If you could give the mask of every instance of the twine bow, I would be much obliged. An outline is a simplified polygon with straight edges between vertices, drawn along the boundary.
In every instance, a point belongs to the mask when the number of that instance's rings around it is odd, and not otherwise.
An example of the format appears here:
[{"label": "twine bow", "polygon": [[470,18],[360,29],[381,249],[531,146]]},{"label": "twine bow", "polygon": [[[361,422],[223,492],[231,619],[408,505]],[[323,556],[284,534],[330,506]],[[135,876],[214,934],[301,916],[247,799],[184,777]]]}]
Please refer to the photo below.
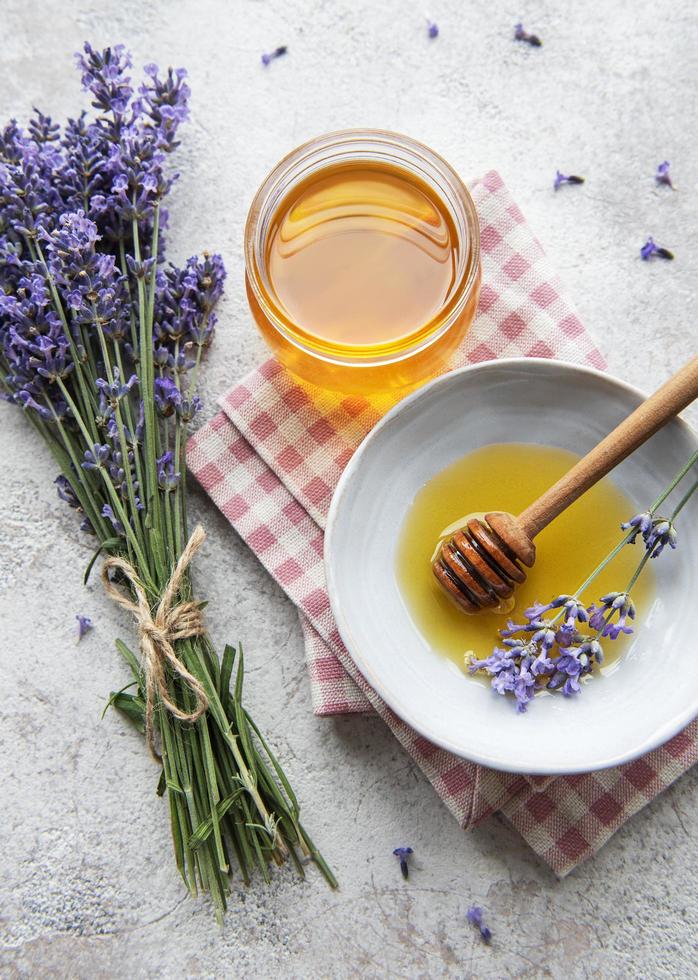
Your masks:
[{"label": "twine bow", "polygon": [[[194,722],[202,716],[208,707],[208,700],[201,684],[188,670],[176,654],[173,645],[177,640],[200,635],[205,632],[200,605],[194,601],[175,602],[184,576],[196,552],[205,540],[205,532],[201,526],[196,526],[178,561],[153,616],[145,590],[133,566],[125,558],[109,557],[103,563],[101,575],[106,593],[114,601],[133,615],[137,624],[145,681],[146,696],[145,717],[145,733],[149,749],[154,758],[162,761],[155,747],[153,717],[156,699],[175,717],[181,721]],[[184,711],[171,699],[168,689],[166,668],[167,664],[188,685],[196,700],[196,707],[190,712]],[[135,601],[108,577],[111,571],[119,571],[127,581],[135,597]]]}]

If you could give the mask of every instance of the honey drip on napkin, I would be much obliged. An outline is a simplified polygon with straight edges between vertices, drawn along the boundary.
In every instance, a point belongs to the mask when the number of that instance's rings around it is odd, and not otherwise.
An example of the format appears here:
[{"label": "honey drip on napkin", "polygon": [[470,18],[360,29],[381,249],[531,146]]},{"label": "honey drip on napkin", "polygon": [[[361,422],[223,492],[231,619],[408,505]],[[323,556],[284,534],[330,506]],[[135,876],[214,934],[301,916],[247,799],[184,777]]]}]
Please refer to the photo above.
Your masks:
[{"label": "honey drip on napkin", "polygon": [[298,183],[276,210],[267,237],[267,267],[270,284],[277,301],[292,322],[302,330],[307,342],[321,350],[323,342],[346,348],[348,355],[363,347],[367,356],[371,347],[381,347],[381,354],[389,355],[427,326],[441,309],[455,282],[458,251],[458,236],[453,219],[443,201],[426,184],[399,168],[383,163],[363,161],[332,165]]},{"label": "honey drip on napkin", "polygon": [[[438,474],[418,493],[401,529],[396,556],[396,571],[399,587],[411,617],[431,648],[451,658],[462,670],[470,652],[479,658],[489,656],[508,617],[522,623],[522,612],[536,601],[547,602],[561,593],[573,593],[621,537],[620,523],[645,507],[634,503],[607,478],[589,490],[536,537],[537,559],[525,582],[515,590],[514,609],[508,612],[483,612],[469,617],[453,606],[433,578],[431,563],[435,542],[441,537],[449,537],[465,517],[485,509],[519,513],[579,460],[576,455],[561,449],[530,444],[493,444],[470,453]],[[605,593],[625,589],[642,553],[642,544],[625,547],[581,596],[587,605]],[[647,565],[632,592],[639,622],[647,610],[653,590],[653,573]],[[605,661],[601,672],[612,671],[634,638],[630,636],[604,642]]]}]

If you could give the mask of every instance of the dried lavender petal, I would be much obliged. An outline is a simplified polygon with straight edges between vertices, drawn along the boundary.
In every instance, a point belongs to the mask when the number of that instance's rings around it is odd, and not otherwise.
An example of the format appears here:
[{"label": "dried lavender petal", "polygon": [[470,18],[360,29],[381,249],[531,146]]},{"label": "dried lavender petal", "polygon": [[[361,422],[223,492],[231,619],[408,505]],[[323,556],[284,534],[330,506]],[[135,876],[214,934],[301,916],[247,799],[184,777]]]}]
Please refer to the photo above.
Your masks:
[{"label": "dried lavender petal", "polygon": [[539,36],[525,31],[522,23],[516,23],[514,30],[514,38],[528,44],[533,47],[542,47],[542,41]]},{"label": "dried lavender petal", "polygon": [[492,936],[491,930],[484,924],[484,912],[482,908],[478,906],[471,906],[466,913],[467,920],[478,929],[482,941],[486,944],[490,943]]},{"label": "dried lavender petal", "polygon": [[262,54],[261,58],[262,64],[266,67],[274,60],[287,54],[288,50],[287,46],[282,45],[270,52]]},{"label": "dried lavender petal", "polygon": [[413,853],[413,848],[406,846],[398,847],[393,850],[393,854],[398,858],[401,872],[403,878],[407,880],[409,876],[408,859]]},{"label": "dried lavender petal", "polygon": [[655,179],[658,184],[662,184],[674,189],[674,187],[670,172],[670,162],[666,160],[657,166],[657,169],[655,175]]},{"label": "dried lavender petal", "polygon": [[94,628],[94,624],[90,618],[81,614],[77,614],[75,617],[78,623],[78,642],[80,642],[86,634],[88,632]]},{"label": "dried lavender petal", "polygon": [[646,261],[655,256],[668,260],[674,260],[674,253],[667,249],[656,244],[650,235],[640,250],[641,258]]}]

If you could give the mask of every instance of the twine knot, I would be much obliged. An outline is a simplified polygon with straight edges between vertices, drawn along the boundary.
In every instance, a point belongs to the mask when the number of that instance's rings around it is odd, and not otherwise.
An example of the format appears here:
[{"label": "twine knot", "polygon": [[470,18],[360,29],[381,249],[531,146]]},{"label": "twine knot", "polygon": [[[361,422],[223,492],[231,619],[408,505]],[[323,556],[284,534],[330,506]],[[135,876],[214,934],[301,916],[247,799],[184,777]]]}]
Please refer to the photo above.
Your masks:
[{"label": "twine knot", "polygon": [[[145,732],[148,746],[154,758],[161,762],[161,758],[155,747],[153,718],[156,700],[177,719],[192,723],[199,719],[208,708],[208,699],[201,684],[174,652],[174,643],[178,640],[203,634],[205,630],[200,604],[192,600],[176,602],[183,578],[196,552],[206,539],[202,526],[196,526],[181,555],[153,614],[143,585],[133,565],[122,557],[108,557],[103,563],[101,575],[106,593],[114,601],[133,615],[137,625],[145,682],[146,703],[145,708]],[[168,686],[167,665],[185,682],[196,700],[192,711],[184,711],[172,700]],[[111,571],[119,571],[126,580],[135,599],[110,579]]]}]

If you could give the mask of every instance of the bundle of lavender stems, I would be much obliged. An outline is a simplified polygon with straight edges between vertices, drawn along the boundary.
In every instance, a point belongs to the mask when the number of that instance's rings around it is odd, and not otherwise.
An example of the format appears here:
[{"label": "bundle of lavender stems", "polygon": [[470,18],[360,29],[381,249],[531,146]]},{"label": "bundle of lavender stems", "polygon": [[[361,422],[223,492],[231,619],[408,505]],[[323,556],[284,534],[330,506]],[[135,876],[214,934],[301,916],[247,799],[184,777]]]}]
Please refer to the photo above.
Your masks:
[{"label": "bundle of lavender stems", "polygon": [[300,872],[311,857],[332,886],[336,880],[299,822],[299,804],[281,767],[242,703],[243,650],[227,646],[220,660],[204,629],[201,604],[193,598],[189,565],[204,536],[199,527],[191,533],[187,523],[185,447],[187,429],[200,407],[197,388],[202,357],[211,343],[226,272],[219,254],[190,258],[181,269],[165,262],[166,197],[177,175],[167,168],[181,125],[188,116],[186,72],[148,65],[137,92],[130,81],[131,58],[121,44],[98,52],[87,43],[76,60],[94,112],[69,119],[63,129],[37,110],[24,130],[13,119],[0,134],[0,384],[4,398],[21,408],[47,445],[60,471],[56,483],[59,496],[81,516],[80,531],[93,537],[107,593],[135,616],[140,652],[116,641],[133,674],[132,684],[111,696],[110,703],[144,732],[149,747],[162,766],[157,792],[168,799],[176,863],[191,893],[210,891],[219,918],[225,910],[233,858],[246,882],[256,867],[268,879],[270,865],[290,859]]}]

